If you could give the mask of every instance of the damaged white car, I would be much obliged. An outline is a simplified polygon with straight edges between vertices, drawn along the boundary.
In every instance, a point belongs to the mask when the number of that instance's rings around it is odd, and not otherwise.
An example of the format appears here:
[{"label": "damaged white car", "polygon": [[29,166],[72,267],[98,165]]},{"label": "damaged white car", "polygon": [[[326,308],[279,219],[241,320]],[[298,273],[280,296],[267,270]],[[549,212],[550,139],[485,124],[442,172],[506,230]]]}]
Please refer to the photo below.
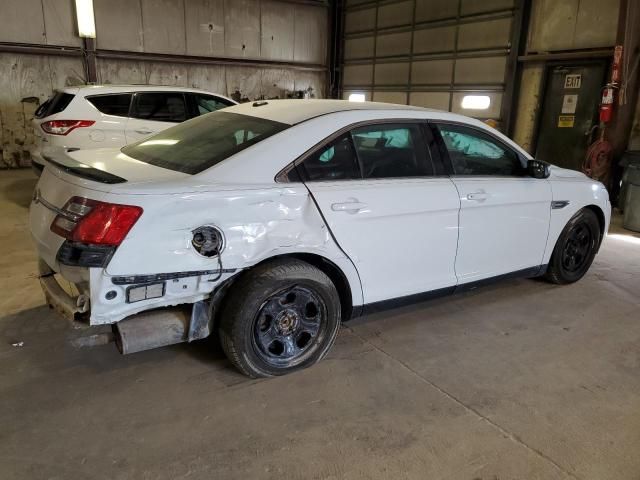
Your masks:
[{"label": "damaged white car", "polygon": [[[609,224],[611,206],[604,186],[577,172],[557,168],[532,158],[509,139],[480,122],[455,114],[397,105],[324,100],[281,100],[243,104],[193,119],[124,148],[82,151],[51,155],[35,191],[30,213],[31,229],[41,261],[41,281],[49,304],[69,317],[94,325],[113,324],[119,348],[125,353],[202,338],[218,330],[224,351],[241,372],[254,377],[280,375],[320,361],[332,346],[342,320],[373,311],[471,288],[497,278],[542,275],[559,284],[579,280],[590,266]],[[75,284],[80,295],[72,297],[61,289],[57,276]]]}]

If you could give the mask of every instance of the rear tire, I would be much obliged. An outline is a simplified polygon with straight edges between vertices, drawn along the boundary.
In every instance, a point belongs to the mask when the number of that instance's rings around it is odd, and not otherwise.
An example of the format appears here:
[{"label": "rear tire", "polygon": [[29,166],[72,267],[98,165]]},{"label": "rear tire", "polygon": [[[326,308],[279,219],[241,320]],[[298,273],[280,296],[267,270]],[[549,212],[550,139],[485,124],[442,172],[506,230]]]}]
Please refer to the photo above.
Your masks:
[{"label": "rear tire", "polygon": [[569,284],[577,281],[585,275],[592,263],[599,246],[601,231],[599,222],[595,213],[588,209],[582,209],[571,218],[560,235],[554,248],[545,277],[548,281],[558,284]]},{"label": "rear tire", "polygon": [[229,359],[242,373],[253,378],[283,375],[313,365],[324,357],[333,345],[340,326],[340,299],[334,284],[323,272],[307,263],[296,259],[282,259],[267,262],[247,272],[233,287],[225,301],[219,331],[222,348]]}]

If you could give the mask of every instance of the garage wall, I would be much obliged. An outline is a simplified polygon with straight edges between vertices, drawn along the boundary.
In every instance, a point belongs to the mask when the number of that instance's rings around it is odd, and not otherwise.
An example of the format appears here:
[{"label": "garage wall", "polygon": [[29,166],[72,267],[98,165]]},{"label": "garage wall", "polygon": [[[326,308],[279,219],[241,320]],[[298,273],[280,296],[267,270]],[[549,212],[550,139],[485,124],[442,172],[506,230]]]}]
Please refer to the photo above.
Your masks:
[{"label": "garage wall", "polygon": [[[344,24],[345,28],[344,44],[343,97],[347,98],[352,93],[364,93],[369,100],[408,104],[459,112],[481,118],[500,119],[500,114],[514,13],[514,0],[429,0],[373,1],[352,0],[347,2]],[[492,99],[489,110],[462,110],[461,103],[463,96],[471,93],[487,95]]]},{"label": "garage wall", "polygon": [[[328,10],[322,1],[318,5],[269,0],[94,0],[98,50],[97,69],[98,83],[145,83],[197,87],[231,96],[237,90],[243,99],[284,97],[289,92],[311,88],[316,97],[325,96],[328,26]],[[29,165],[33,134],[31,123],[35,109],[55,88],[85,83],[85,67],[79,50],[83,45],[75,30],[74,0],[3,0],[0,18],[0,42],[68,47],[78,54],[73,56],[3,53],[0,43],[0,168]],[[172,55],[239,59],[267,63],[271,61],[284,62],[288,65],[245,66],[144,60],[144,54]],[[139,52],[142,58],[133,60],[113,59],[112,52]]]},{"label": "garage wall", "polygon": [[[584,51],[588,49],[612,48],[615,44],[620,0],[533,0],[526,54],[530,57],[539,54],[562,52]],[[543,77],[546,63],[532,58],[523,68],[514,134],[514,140],[532,153],[531,149],[538,111],[542,98]]]}]

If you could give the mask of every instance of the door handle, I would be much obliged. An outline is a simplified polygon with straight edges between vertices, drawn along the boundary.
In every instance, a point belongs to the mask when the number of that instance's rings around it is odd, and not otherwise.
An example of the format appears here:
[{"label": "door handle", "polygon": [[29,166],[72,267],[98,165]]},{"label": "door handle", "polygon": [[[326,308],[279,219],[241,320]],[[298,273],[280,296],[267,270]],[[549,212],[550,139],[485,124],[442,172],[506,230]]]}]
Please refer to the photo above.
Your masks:
[{"label": "door handle", "polygon": [[489,196],[487,193],[483,192],[472,192],[474,193],[470,193],[465,197],[469,200],[476,201],[485,201]]},{"label": "door handle", "polygon": [[141,134],[150,134],[154,133],[154,131],[146,129],[138,129],[134,132]]},{"label": "door handle", "polygon": [[335,203],[331,205],[331,210],[338,212],[356,213],[366,208],[367,204],[356,201],[351,201],[353,202]]}]

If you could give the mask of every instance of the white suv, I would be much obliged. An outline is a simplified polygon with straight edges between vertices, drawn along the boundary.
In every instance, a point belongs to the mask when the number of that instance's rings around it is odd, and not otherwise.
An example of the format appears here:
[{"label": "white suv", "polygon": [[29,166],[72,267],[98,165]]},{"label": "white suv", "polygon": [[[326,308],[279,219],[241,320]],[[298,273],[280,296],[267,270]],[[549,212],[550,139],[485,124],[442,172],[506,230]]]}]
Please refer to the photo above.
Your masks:
[{"label": "white suv", "polygon": [[36,140],[36,147],[32,153],[32,163],[35,173],[40,174],[44,166],[43,151],[57,147],[72,150],[122,146],[139,140],[183,121],[233,105],[238,103],[221,95],[195,89],[177,87],[130,85],[73,86],[57,91],[36,110],[34,121]]}]

